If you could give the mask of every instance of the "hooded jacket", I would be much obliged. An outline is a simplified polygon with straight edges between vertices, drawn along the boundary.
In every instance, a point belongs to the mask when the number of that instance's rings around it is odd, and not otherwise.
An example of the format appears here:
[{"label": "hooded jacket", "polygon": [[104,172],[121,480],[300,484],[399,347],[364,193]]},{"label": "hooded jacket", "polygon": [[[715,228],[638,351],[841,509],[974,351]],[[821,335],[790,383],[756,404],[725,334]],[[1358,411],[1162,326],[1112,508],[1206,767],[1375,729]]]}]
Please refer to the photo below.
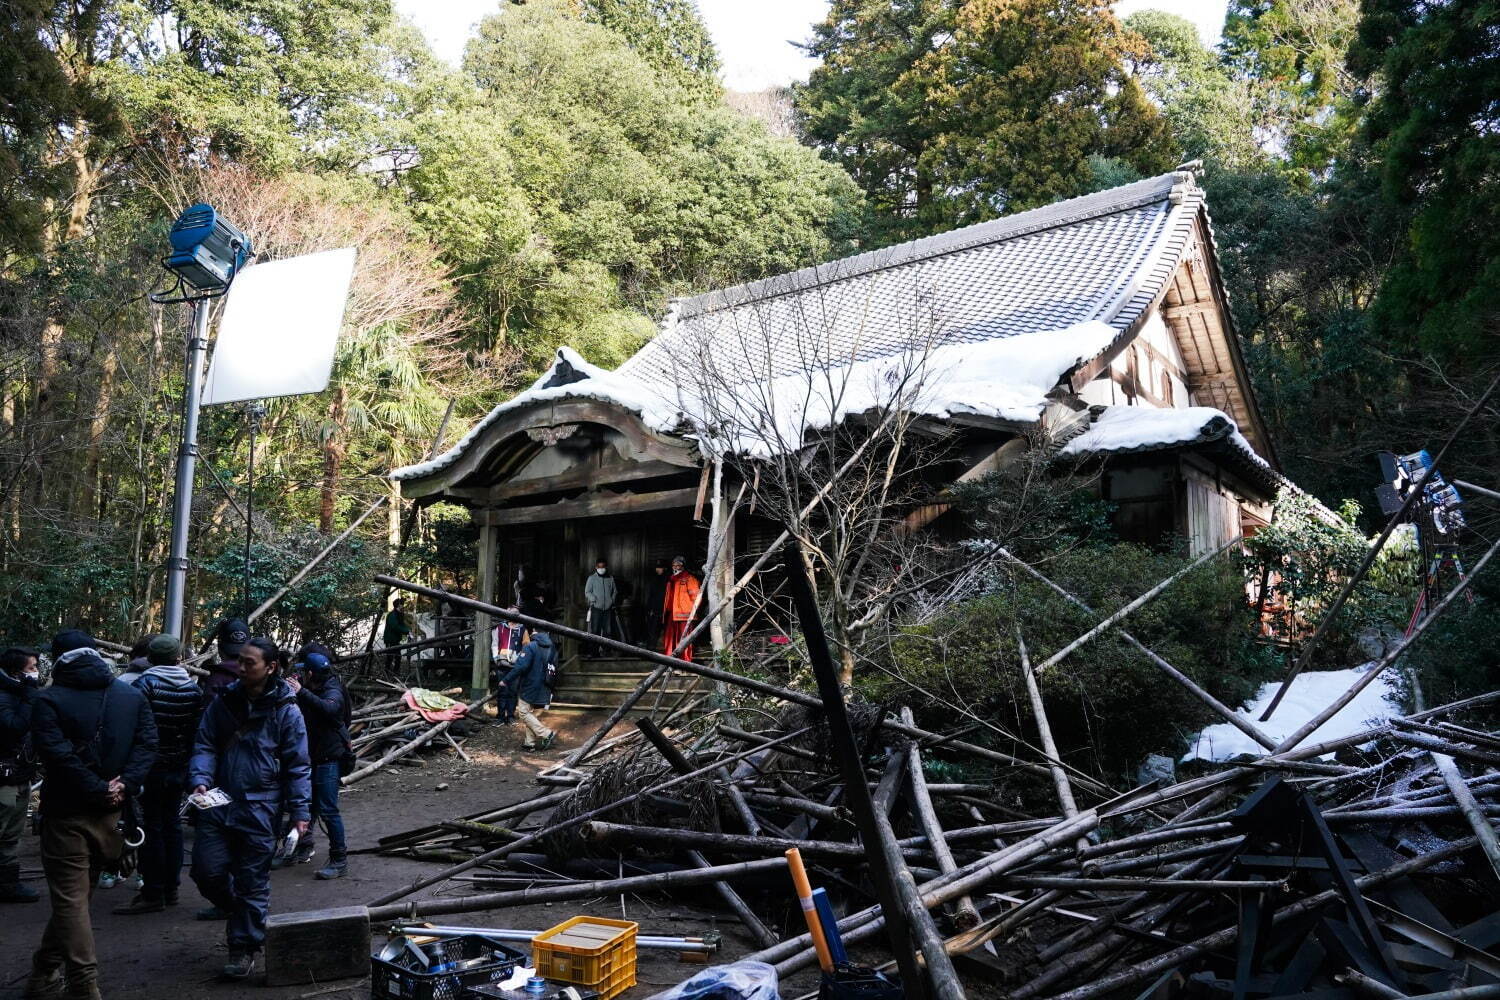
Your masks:
[{"label": "hooded jacket", "polygon": [[310,759],[314,766],[338,761],[344,750],[344,728],[348,711],[346,692],[338,678],[330,671],[321,684],[316,684],[311,673],[307,675],[303,685],[296,695],[297,706],[302,712],[305,721]]},{"label": "hooded jacket", "polygon": [[158,758],[151,772],[158,775],[177,774],[185,770],[193,749],[196,733],[204,708],[204,693],[186,669],[179,665],[150,665],[135,683],[136,687],[146,698],[151,708],[158,730]]},{"label": "hooded jacket", "polygon": [[615,607],[618,597],[618,591],[615,579],[607,573],[603,575],[591,571],[585,586],[585,598],[590,610],[607,611]]},{"label": "hooded jacket", "polygon": [[552,699],[552,689],[546,685],[546,667],[557,662],[558,652],[550,634],[544,631],[536,631],[522,650],[514,665],[505,675],[503,680],[506,685],[517,692],[518,696],[532,706],[546,707]]},{"label": "hooded jacket", "polygon": [[117,809],[108,803],[108,781],[119,776],[130,795],[140,795],[157,753],[157,729],[149,706],[141,691],[115,678],[109,666],[95,649],[85,647],[66,652],[55,662],[52,685],[36,694],[32,714],[33,749],[45,772],[40,808],[45,817],[106,814]]},{"label": "hooded jacket", "polygon": [[16,773],[5,783],[14,784],[28,783],[34,775],[34,768],[24,747],[31,727],[32,707],[39,690],[36,679],[30,676],[14,677],[0,669],[0,763],[12,765]]},{"label": "hooded jacket", "polygon": [[202,685],[208,697],[216,697],[220,695],[230,686],[238,681],[243,673],[237,658],[231,657],[209,666],[209,676],[203,679]]},{"label": "hooded jacket", "polygon": [[229,687],[207,707],[198,729],[188,773],[187,787],[219,787],[237,803],[263,803],[274,811],[280,803],[294,822],[310,819],[310,770],[305,722],[289,685],[277,675],[257,699],[250,699],[239,681]]}]

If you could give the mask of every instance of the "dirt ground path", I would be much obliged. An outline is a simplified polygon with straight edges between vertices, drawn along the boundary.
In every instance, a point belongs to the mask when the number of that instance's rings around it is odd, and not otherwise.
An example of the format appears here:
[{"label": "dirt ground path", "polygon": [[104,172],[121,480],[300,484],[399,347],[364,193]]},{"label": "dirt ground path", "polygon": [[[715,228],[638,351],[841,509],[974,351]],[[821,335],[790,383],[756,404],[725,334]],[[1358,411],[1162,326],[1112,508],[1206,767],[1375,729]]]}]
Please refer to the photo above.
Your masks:
[{"label": "dirt ground path", "polygon": [[[112,908],[130,899],[134,890],[126,885],[95,892],[92,909],[103,996],[109,1000],[188,1000],[201,997],[228,1000],[351,1000],[369,997],[369,979],[270,988],[258,983],[226,984],[216,977],[225,957],[221,924],[194,922],[193,912],[204,904],[184,869],[180,906],[162,913],[128,917],[111,914]],[[520,751],[520,727],[484,726],[464,744],[473,763],[462,762],[451,752],[430,755],[425,767],[392,767],[346,790],[340,798],[352,849],[372,845],[379,836],[514,802],[535,794],[534,775],[584,738],[602,720],[596,715],[558,714],[552,721],[559,731],[559,744],[543,756]],[[318,862],[272,873],[272,913],[364,903],[436,869],[433,863],[355,854],[348,879],[320,883],[312,877],[323,856],[320,837]],[[43,896],[41,903],[0,907],[0,999],[19,998],[29,961],[50,912],[40,872],[36,838],[28,835],[22,842],[22,870]],[[624,898],[625,917],[640,923],[643,934],[696,935],[715,928],[723,934],[723,947],[715,962],[727,962],[754,949],[737,924],[718,913],[662,896]],[[620,917],[622,900],[613,897],[444,917],[444,924],[543,929],[579,913]],[[622,996],[637,1000],[685,978],[698,968],[659,951],[639,954],[639,985]],[[805,974],[793,982],[810,990],[816,984]]]}]

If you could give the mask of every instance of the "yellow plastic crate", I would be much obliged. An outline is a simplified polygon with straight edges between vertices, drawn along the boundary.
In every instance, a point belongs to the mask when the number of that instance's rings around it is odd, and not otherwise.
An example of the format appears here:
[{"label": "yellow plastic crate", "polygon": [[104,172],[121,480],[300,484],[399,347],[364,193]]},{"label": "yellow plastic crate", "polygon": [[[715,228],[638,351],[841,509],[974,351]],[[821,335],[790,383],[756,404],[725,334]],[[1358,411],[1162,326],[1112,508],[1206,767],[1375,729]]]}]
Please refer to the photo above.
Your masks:
[{"label": "yellow plastic crate", "polygon": [[579,916],[570,919],[536,936],[532,942],[535,974],[548,979],[592,987],[600,993],[600,1000],[609,1000],[636,984],[636,942],[638,923],[602,917]]}]

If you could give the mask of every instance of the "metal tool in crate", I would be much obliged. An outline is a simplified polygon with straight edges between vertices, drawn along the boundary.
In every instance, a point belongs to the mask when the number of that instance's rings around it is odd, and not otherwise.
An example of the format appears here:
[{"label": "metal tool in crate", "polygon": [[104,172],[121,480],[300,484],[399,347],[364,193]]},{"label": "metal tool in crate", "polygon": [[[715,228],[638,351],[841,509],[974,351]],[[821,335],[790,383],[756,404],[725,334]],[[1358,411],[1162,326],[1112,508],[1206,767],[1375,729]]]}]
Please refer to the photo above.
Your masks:
[{"label": "metal tool in crate", "polygon": [[502,942],[477,934],[435,938],[412,935],[397,935],[371,959],[371,1000],[464,1000],[467,988],[497,983],[510,978],[517,968],[527,965],[525,953]]}]

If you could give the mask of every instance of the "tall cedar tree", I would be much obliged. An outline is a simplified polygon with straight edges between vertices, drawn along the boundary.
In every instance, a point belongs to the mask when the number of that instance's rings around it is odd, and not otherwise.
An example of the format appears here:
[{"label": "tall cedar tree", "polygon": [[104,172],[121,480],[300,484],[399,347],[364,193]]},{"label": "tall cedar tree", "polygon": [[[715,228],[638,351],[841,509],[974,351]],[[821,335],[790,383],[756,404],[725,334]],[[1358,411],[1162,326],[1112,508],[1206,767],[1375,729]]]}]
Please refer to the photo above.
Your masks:
[{"label": "tall cedar tree", "polygon": [[1378,186],[1382,209],[1375,221],[1396,251],[1373,312],[1378,331],[1405,347],[1435,355],[1440,361],[1491,362],[1498,358],[1496,288],[1500,288],[1500,63],[1500,4],[1475,0],[1441,4],[1403,0],[1366,0],[1358,43],[1351,51],[1352,64],[1375,81],[1363,124],[1363,137],[1370,145],[1372,182]]},{"label": "tall cedar tree", "polygon": [[1144,40],[1122,27],[1104,0],[849,0],[836,0],[807,48],[823,62],[794,94],[803,135],[847,169],[879,208],[896,219],[889,237],[909,238],[1041,205],[1089,190],[1093,177],[1089,158],[1113,158],[1143,173],[1159,172],[1175,162],[1165,123],[1126,68],[1146,55]]}]

